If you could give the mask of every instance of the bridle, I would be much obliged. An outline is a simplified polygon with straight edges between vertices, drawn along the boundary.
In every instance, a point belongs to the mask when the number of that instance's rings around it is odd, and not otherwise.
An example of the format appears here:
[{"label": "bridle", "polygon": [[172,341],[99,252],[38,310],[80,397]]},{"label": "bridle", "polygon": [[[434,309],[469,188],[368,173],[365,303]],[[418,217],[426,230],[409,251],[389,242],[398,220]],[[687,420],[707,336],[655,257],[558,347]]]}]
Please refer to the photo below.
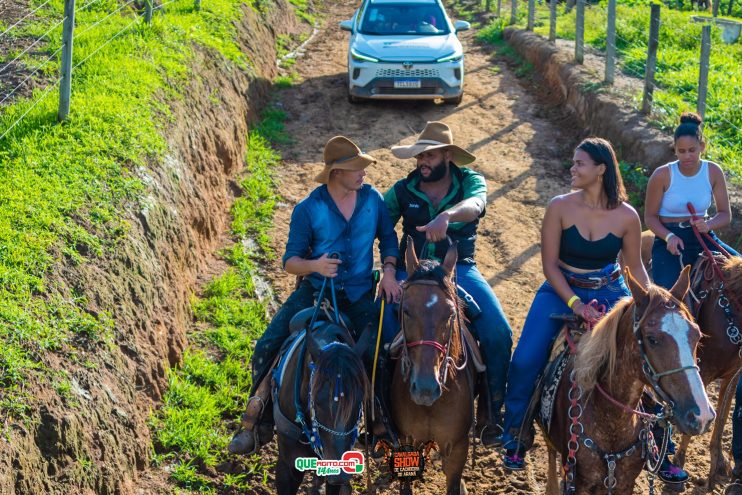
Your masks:
[{"label": "bridle", "polygon": [[[454,317],[449,325],[448,339],[445,345],[436,340],[420,340],[407,342],[405,320],[403,311],[399,312],[400,331],[403,341],[401,363],[403,378],[407,381],[412,364],[409,354],[408,349],[420,346],[430,346],[437,350],[443,357],[443,364],[439,371],[438,380],[442,387],[447,382],[449,367],[454,367],[458,372],[467,367],[468,359],[466,345],[462,337],[461,308],[457,297],[451,294],[451,290],[443,281],[431,279],[416,279],[402,283],[402,294],[399,306],[403,309],[406,290],[410,287],[416,285],[436,286],[442,290],[448,298],[454,301]],[[450,355],[452,340],[455,332],[458,332],[463,358],[461,364],[457,364]]]}]

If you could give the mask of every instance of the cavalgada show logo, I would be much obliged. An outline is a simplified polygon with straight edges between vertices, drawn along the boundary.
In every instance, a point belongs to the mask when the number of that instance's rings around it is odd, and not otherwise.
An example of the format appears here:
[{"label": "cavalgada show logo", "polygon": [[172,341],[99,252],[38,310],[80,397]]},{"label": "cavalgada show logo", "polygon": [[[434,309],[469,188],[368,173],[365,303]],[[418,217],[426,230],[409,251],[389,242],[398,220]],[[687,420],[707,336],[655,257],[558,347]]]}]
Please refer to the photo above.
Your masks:
[{"label": "cavalgada show logo", "polygon": [[350,474],[361,474],[364,470],[364,455],[360,452],[354,450],[343,453],[341,460],[325,460],[314,457],[299,457],[295,459],[295,468],[300,471],[315,471],[318,476],[328,476],[339,475],[341,471]]}]

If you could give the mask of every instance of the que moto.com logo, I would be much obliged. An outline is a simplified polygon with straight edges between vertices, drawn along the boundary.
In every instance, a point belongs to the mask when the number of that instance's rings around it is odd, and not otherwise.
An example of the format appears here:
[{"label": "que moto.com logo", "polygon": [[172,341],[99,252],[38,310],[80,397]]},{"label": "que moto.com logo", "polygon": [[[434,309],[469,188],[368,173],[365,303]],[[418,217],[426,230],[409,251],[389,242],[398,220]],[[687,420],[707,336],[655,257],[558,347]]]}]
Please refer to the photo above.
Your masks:
[{"label": "que moto.com logo", "polygon": [[355,451],[344,452],[340,460],[324,460],[313,457],[299,457],[295,459],[295,468],[300,471],[315,471],[318,476],[326,476],[339,475],[341,471],[350,474],[361,474],[364,470],[364,456],[361,452]]}]

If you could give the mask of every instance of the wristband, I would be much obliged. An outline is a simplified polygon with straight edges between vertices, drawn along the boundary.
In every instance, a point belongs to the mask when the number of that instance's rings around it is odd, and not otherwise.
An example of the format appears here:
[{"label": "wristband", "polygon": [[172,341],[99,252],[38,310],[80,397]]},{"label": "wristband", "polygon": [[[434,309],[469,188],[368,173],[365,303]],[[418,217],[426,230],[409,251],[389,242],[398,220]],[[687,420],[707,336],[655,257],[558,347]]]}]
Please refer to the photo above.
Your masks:
[{"label": "wristband", "polygon": [[664,239],[666,243],[668,242],[670,238],[671,238],[676,235],[672,232],[669,232],[665,237]]},{"label": "wristband", "polygon": [[572,307],[576,301],[580,300],[579,296],[575,295],[573,295],[569,300],[567,303],[568,306],[571,310],[572,308]]},{"label": "wristband", "polygon": [[389,266],[393,268],[392,269],[396,272],[396,266],[394,263],[390,262],[385,262],[382,267],[382,271],[384,271],[388,265]]}]

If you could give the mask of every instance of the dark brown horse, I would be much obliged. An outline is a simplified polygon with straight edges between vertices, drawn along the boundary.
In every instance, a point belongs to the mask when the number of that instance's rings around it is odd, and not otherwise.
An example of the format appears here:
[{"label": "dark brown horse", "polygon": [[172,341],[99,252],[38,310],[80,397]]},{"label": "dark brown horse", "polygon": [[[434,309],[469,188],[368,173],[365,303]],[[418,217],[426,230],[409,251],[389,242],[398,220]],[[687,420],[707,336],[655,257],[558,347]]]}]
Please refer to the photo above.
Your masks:
[{"label": "dark brown horse", "polygon": [[[370,386],[361,357],[368,343],[366,339],[354,345],[346,330],[332,323],[324,323],[307,334],[305,352],[300,343],[286,360],[285,369],[278,388],[274,390],[274,417],[278,434],[279,458],[276,467],[276,486],[278,495],[296,495],[305,472],[296,468],[295,460],[300,457],[315,457],[326,460],[340,460],[345,452],[353,451],[361,419],[361,412],[369,397]],[[351,494],[350,474],[342,470],[338,475],[327,476],[327,494]],[[300,373],[299,396],[295,395],[297,373]],[[302,420],[297,423],[297,406]]]},{"label": "dark brown horse", "polygon": [[[693,290],[686,300],[690,307],[695,308],[696,320],[704,335],[699,348],[700,372],[705,385],[721,378],[717,408],[718,415],[715,421],[710,447],[711,465],[708,480],[708,487],[712,489],[718,475],[729,475],[731,470],[728,462],[722,453],[721,440],[725,422],[728,417],[736,384],[738,379],[737,373],[742,365],[742,316],[730,301],[730,296],[742,302],[742,259],[734,257],[727,259],[717,257],[725,282],[723,289],[719,275],[711,268],[709,258],[701,255],[694,266],[694,279]],[[683,466],[686,451],[690,438],[683,436],[675,461]]]},{"label": "dark brown horse", "polygon": [[[442,264],[429,260],[418,260],[412,241],[408,238],[406,253],[407,280],[404,284],[400,308],[401,335],[403,339],[401,353],[394,372],[391,391],[391,403],[392,417],[397,428],[400,443],[418,449],[431,440],[438,445],[443,461],[443,470],[446,476],[447,495],[467,493],[462,477],[469,444],[469,434],[473,421],[474,375],[462,336],[463,317],[461,304],[457,297],[454,276],[457,254],[456,245],[450,247]],[[410,483],[402,483],[402,493],[411,493]]]},{"label": "dark brown horse", "polygon": [[571,482],[576,494],[601,493],[632,494],[635,481],[643,468],[642,450],[649,428],[633,410],[638,409],[644,388],[650,387],[672,411],[672,420],[683,433],[703,434],[715,416],[704,390],[695,360],[697,346],[701,333],[682,301],[689,287],[689,276],[686,268],[670,292],[654,285],[645,290],[626,269],[626,278],[633,297],[619,302],[591,332],[585,334],[579,343],[575,360],[567,366],[557,392],[552,420],[549,429],[542,426],[549,447],[548,494],[557,494],[555,463],[557,450],[561,453],[562,460],[570,466]]}]

